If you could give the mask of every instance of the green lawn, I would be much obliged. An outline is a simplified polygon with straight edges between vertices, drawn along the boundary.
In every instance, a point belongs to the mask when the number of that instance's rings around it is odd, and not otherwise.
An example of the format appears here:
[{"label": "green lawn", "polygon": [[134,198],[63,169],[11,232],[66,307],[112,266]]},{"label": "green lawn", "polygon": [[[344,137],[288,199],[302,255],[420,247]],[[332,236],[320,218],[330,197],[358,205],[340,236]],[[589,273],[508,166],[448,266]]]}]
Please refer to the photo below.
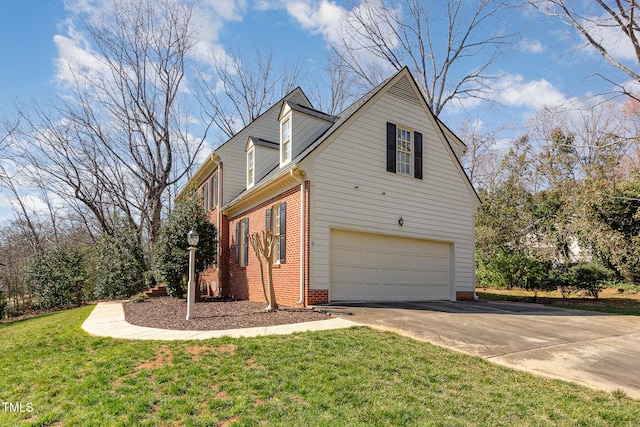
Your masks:
[{"label": "green lawn", "polygon": [[84,307],[38,318],[0,326],[0,402],[21,403],[33,412],[9,412],[0,407],[0,425],[104,426],[111,425],[145,426],[266,425],[301,426],[387,426],[420,425],[465,426],[544,425],[625,426],[636,425],[640,419],[640,402],[621,393],[607,394],[569,383],[539,378],[421,342],[367,328],[245,339],[221,339],[185,342],[129,341],[90,337],[79,328],[93,307]]},{"label": "green lawn", "polygon": [[571,295],[568,299],[564,299],[558,291],[543,292],[538,292],[537,297],[533,291],[524,290],[515,288],[511,289],[495,288],[479,288],[475,291],[481,300],[496,300],[526,302],[535,302],[561,308],[576,309],[603,312],[615,314],[640,316],[640,293],[635,289],[629,290],[619,289],[609,288],[602,291],[598,299],[576,295]]}]

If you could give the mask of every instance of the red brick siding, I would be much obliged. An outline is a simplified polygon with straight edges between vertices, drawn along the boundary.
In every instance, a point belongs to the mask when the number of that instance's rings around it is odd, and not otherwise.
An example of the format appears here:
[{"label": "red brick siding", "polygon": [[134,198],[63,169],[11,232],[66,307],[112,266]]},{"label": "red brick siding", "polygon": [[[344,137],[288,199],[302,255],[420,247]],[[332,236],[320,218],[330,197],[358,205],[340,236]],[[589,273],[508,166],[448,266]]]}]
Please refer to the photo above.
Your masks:
[{"label": "red brick siding", "polygon": [[324,304],[328,303],[328,290],[324,289],[318,290],[312,289],[307,291],[306,298],[306,305],[311,305]]},{"label": "red brick siding", "polygon": [[456,301],[474,301],[474,294],[476,294],[472,291],[456,291]]},{"label": "red brick siding", "polygon": [[[260,266],[252,247],[249,242],[248,266],[244,267],[237,267],[235,257],[235,234],[236,224],[245,218],[249,218],[249,234],[265,229],[265,211],[276,203],[286,202],[286,260],[284,264],[274,265],[273,274],[277,303],[286,306],[295,306],[299,299],[300,263],[300,187],[296,186],[267,201],[237,216],[228,221],[227,236],[228,247],[230,296],[236,299],[248,299],[254,301],[264,301],[260,276]],[[308,277],[308,258],[304,276]],[[266,263],[265,265],[265,281],[266,279]],[[307,241],[304,246],[309,246]],[[304,251],[308,254],[308,250]]]}]

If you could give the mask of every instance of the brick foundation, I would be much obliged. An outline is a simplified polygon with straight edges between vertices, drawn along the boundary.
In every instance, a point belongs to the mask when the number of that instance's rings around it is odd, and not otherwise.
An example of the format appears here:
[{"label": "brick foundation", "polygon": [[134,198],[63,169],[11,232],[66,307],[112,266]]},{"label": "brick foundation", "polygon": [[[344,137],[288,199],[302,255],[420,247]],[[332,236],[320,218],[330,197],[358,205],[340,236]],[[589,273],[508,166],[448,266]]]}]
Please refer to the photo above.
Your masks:
[{"label": "brick foundation", "polygon": [[456,291],[456,301],[474,301],[474,291]]},{"label": "brick foundation", "polygon": [[324,290],[308,289],[306,295],[306,305],[311,305],[324,304],[328,303],[328,290]]}]

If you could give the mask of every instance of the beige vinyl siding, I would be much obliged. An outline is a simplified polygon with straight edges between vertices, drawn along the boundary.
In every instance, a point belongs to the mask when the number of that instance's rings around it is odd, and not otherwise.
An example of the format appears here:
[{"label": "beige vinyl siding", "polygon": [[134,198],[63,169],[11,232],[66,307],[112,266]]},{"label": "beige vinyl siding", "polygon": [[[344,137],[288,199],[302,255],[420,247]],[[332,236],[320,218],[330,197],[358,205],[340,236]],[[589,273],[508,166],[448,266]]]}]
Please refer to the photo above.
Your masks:
[{"label": "beige vinyl siding", "polygon": [[[452,244],[455,270],[454,283],[451,298],[455,298],[455,291],[472,291],[474,286],[474,228],[473,219],[475,198],[456,165],[456,160],[425,111],[418,106],[406,103],[401,98],[385,92],[377,101],[359,113],[355,121],[313,155],[314,166],[311,172],[313,213],[311,233],[312,248],[311,287],[318,289],[329,289],[330,244],[329,237],[331,228],[438,241]],[[420,180],[386,172],[386,125],[387,121],[423,133],[423,161],[424,179]],[[400,227],[397,220],[402,216],[405,226]]]},{"label": "beige vinyl siding", "polygon": [[[267,140],[274,141],[279,141],[278,108],[273,108],[235,136],[216,151],[221,158],[224,166],[223,198],[222,205],[227,204],[246,188],[247,178],[247,174],[246,147],[249,136],[253,136]],[[263,170],[268,167],[262,162],[262,150],[258,151],[261,147],[256,147],[256,180],[262,176],[258,169],[259,167]],[[272,167],[277,164],[277,150],[276,152],[276,161],[270,166]]]},{"label": "beige vinyl siding", "polygon": [[255,167],[256,169],[255,173],[256,183],[269,172],[278,164],[279,158],[279,152],[277,149],[273,149],[265,147],[258,146],[254,146],[255,154]]},{"label": "beige vinyl siding", "polygon": [[[296,111],[293,111],[286,105],[282,113],[282,118],[291,117],[291,126],[292,154],[292,158],[296,157],[330,127],[334,123]],[[275,140],[280,142],[280,139]]]}]

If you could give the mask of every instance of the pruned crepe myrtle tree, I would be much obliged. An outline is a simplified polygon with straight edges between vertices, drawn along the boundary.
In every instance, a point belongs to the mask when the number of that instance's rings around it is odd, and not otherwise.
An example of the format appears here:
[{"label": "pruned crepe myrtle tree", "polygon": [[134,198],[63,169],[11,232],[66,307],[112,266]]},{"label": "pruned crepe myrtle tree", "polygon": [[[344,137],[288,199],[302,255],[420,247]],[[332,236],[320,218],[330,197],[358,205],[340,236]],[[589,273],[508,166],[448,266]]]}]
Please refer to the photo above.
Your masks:
[{"label": "pruned crepe myrtle tree", "polygon": [[[275,290],[273,280],[274,249],[277,238],[270,230],[264,230],[260,232],[255,232],[248,236],[260,265],[260,273],[263,295],[267,304],[265,311],[270,312],[277,311],[278,307],[276,300]],[[267,265],[267,279],[265,283],[264,270],[264,265],[265,261]]]}]

